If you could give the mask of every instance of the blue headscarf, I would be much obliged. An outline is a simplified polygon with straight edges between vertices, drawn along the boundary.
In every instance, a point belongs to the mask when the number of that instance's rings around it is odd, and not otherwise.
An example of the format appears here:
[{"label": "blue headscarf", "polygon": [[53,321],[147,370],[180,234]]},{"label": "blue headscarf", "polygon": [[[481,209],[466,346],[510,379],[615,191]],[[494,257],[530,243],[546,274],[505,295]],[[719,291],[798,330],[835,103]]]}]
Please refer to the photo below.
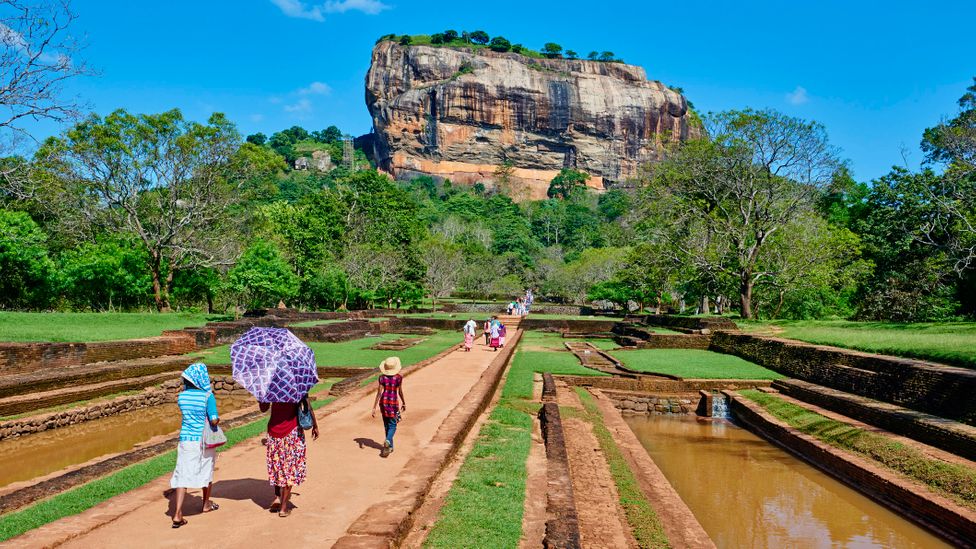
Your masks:
[{"label": "blue headscarf", "polygon": [[198,362],[190,365],[182,374],[182,378],[186,379],[197,388],[206,392],[212,391],[210,377],[206,365],[202,363]]}]

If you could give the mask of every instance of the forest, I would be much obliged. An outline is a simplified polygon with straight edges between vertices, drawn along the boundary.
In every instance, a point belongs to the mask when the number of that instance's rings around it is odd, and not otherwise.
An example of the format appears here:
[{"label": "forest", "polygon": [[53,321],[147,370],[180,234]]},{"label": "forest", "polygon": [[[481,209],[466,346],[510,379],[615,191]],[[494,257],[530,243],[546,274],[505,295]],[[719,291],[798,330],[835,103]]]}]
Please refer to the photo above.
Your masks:
[{"label": "forest", "polygon": [[[566,169],[553,180],[547,200],[516,201],[510,166],[499,166],[492,181],[465,187],[425,176],[399,182],[374,169],[337,127],[310,132],[296,125],[275,134],[241,137],[234,123],[218,113],[204,123],[186,120],[178,110],[155,114],[135,114],[120,110],[103,117],[92,115],[42,144],[32,157],[5,157],[0,233],[0,308],[28,310],[226,310],[236,307],[292,306],[319,310],[420,303],[427,297],[507,298],[529,287],[553,301],[693,313],[736,313],[745,318],[842,318],[911,321],[960,319],[973,316],[976,201],[973,146],[976,127],[976,85],[965,91],[955,115],[935,124],[921,136],[927,166],[918,171],[897,167],[873,182],[855,181],[821,125],[765,109],[705,114],[707,139],[661,144],[662,161],[645,167],[640,176],[599,193],[585,188],[586,173]],[[296,169],[296,159],[316,153],[329,155],[329,170]]]}]

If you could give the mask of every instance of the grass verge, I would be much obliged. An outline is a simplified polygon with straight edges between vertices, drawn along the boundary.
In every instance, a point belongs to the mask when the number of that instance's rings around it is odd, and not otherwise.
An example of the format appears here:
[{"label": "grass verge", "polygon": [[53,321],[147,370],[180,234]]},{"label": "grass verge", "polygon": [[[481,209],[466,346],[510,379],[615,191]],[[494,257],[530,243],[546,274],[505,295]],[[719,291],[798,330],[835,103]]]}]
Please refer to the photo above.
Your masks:
[{"label": "grass verge", "polygon": [[184,328],[201,326],[210,321],[229,320],[231,316],[195,313],[64,313],[0,312],[0,340],[7,342],[88,342],[131,339],[158,336],[165,330],[175,330]]},{"label": "grass verge", "polygon": [[671,547],[659,518],[640,489],[639,484],[608,428],[604,424],[602,416],[591,394],[583,388],[575,388],[583,404],[585,412],[581,415],[593,426],[594,433],[599,442],[617,488],[620,503],[639,547],[646,548],[664,548]]},{"label": "grass verge", "polygon": [[[17,511],[0,516],[0,541],[5,541],[56,520],[83,512],[100,503],[118,495],[138,488],[173,470],[176,462],[176,451],[173,450],[122,469],[105,477],[97,479]],[[268,427],[265,417],[226,431],[228,442],[217,450],[223,452],[246,440],[264,433]],[[312,408],[318,409],[334,401],[335,396],[313,401]]]},{"label": "grass verge", "polygon": [[[449,492],[440,516],[425,542],[425,547],[447,548],[470,547],[476,539],[479,547],[517,547],[521,537],[527,472],[526,463],[530,449],[533,424],[539,405],[533,401],[533,377],[536,372],[569,373],[577,375],[596,375],[600,373],[582,367],[574,356],[564,349],[545,349],[543,345],[554,343],[549,340],[562,339],[558,335],[524,332],[504,383],[499,402],[478,434],[474,447],[463,463],[456,479]],[[526,347],[544,350],[527,351]]]},{"label": "grass verge", "polygon": [[742,390],[740,394],[758,404],[771,414],[789,425],[830,445],[859,455],[922,484],[972,510],[976,510],[976,471],[963,466],[938,460],[927,456],[917,449],[882,435],[870,432],[848,424],[831,419],[802,407],[783,400],[777,396],[754,390]]},{"label": "grass verge", "polygon": [[753,363],[732,355],[697,349],[641,349],[615,351],[612,355],[629,368],[638,371],[670,374],[684,378],[701,379],[781,379],[782,375]]},{"label": "grass verge", "polygon": [[918,323],[832,321],[773,321],[759,322],[737,321],[742,329],[749,332],[799,340],[816,344],[829,345],[876,353],[928,360],[976,369],[976,322]]}]

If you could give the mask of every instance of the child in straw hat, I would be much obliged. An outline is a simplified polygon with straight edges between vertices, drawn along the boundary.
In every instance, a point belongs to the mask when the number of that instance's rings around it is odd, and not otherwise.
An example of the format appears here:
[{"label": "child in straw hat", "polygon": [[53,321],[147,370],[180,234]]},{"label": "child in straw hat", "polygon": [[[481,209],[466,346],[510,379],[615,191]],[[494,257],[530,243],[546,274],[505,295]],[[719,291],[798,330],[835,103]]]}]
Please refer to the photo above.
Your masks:
[{"label": "child in straw hat", "polygon": [[393,439],[398,423],[401,418],[401,413],[406,407],[402,388],[401,363],[399,357],[389,357],[382,362],[379,367],[381,375],[378,380],[378,386],[371,415],[375,418],[377,406],[380,410],[384,424],[385,438],[381,457],[386,457],[393,452]]}]

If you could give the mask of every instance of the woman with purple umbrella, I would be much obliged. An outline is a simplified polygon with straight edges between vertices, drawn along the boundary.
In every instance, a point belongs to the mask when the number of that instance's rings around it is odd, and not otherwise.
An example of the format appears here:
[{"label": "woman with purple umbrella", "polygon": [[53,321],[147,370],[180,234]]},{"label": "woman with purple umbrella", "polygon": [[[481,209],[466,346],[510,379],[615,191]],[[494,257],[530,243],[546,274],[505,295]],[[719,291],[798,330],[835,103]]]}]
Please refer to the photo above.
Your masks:
[{"label": "woman with purple umbrella", "polygon": [[277,512],[281,518],[288,517],[291,511],[288,505],[292,487],[300,484],[305,481],[307,472],[306,459],[306,444],[304,432],[298,424],[299,406],[307,406],[312,419],[312,439],[318,439],[319,433],[315,416],[306,398],[302,403],[259,403],[260,411],[265,412],[271,410],[268,426],[268,436],[266,444],[266,458],[269,481],[275,488],[275,500],[270,507],[271,512]]},{"label": "woman with purple umbrella", "polygon": [[[232,371],[234,379],[257,398],[261,412],[271,411],[266,444],[267,469],[270,484],[275,487],[275,499],[270,508],[271,512],[278,512],[280,518],[290,515],[289,499],[293,488],[306,480],[306,444],[304,429],[311,429],[313,440],[318,438],[319,432],[316,420],[308,399],[308,392],[318,381],[314,352],[287,329],[271,328],[252,328],[231,346]],[[299,416],[305,416],[306,422]]]}]

